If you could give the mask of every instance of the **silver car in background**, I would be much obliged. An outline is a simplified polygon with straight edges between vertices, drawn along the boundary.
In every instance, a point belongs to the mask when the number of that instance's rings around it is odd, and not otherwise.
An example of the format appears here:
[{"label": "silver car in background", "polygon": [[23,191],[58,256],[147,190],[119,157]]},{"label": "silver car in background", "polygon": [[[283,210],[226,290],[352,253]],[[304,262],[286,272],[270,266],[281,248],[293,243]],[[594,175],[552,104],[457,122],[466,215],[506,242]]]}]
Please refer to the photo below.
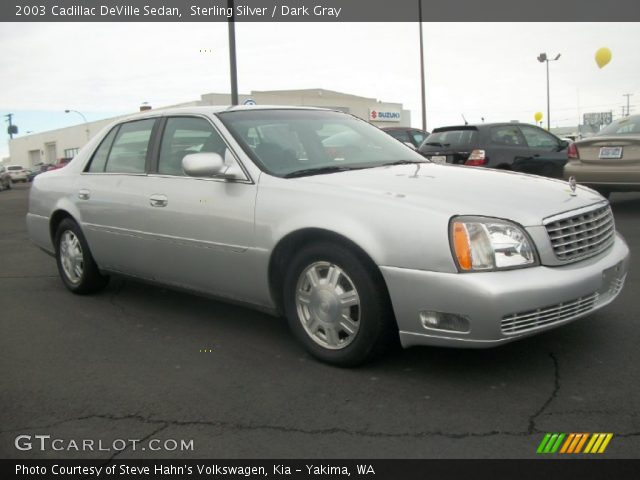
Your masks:
[{"label": "silver car in background", "polygon": [[286,316],[294,334],[312,355],[331,364],[350,366],[367,361],[399,339],[403,346],[424,345],[483,347],[498,345],[552,328],[585,316],[611,302],[621,291],[627,271],[629,250],[616,230],[609,203],[595,191],[558,180],[470,167],[434,164],[385,133],[352,116],[318,108],[254,107],[204,107],[146,112],[113,124],[92,140],[64,169],[44,173],[34,178],[27,220],[30,237],[38,246],[55,256],[62,281],[72,293],[93,293],[106,285],[109,274],[120,274],[225,299]]}]

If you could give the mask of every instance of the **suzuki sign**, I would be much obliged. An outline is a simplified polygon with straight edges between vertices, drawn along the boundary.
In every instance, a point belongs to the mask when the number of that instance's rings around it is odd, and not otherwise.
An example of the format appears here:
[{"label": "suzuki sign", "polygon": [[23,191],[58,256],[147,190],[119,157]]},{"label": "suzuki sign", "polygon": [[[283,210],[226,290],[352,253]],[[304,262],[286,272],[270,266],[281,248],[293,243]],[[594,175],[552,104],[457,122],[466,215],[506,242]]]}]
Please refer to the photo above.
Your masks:
[{"label": "suzuki sign", "polygon": [[371,108],[369,110],[369,121],[380,122],[401,122],[401,112],[396,110],[379,109]]}]

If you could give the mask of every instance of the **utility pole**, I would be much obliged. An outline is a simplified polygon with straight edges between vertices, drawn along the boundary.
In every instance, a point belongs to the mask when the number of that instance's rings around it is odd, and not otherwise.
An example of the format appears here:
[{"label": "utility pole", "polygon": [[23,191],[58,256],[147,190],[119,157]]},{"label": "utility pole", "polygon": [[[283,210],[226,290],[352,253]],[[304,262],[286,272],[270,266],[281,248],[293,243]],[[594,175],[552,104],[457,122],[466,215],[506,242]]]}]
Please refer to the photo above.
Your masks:
[{"label": "utility pole", "polygon": [[228,20],[229,51],[230,61],[231,98],[232,105],[238,105],[239,101],[238,97],[237,76],[236,53],[235,30],[235,25],[234,0],[228,0],[227,4],[231,11],[231,15]]},{"label": "utility pole", "polygon": [[419,50],[420,58],[420,68],[421,74],[420,78],[421,86],[422,119],[422,127],[423,131],[427,132],[426,109],[425,80],[424,65],[423,38],[423,28],[422,24],[423,20],[422,15],[422,0],[418,0],[419,18],[419,36],[420,46]]},{"label": "utility pole", "polygon": [[632,94],[628,93],[626,94],[622,94],[627,98],[626,115],[627,116],[631,115],[630,114],[630,96],[634,95]]},{"label": "utility pole", "polygon": [[10,139],[14,139],[13,138],[14,133],[18,133],[17,132],[12,123],[12,120],[13,114],[11,113],[5,115],[9,124],[7,131],[10,137]]}]

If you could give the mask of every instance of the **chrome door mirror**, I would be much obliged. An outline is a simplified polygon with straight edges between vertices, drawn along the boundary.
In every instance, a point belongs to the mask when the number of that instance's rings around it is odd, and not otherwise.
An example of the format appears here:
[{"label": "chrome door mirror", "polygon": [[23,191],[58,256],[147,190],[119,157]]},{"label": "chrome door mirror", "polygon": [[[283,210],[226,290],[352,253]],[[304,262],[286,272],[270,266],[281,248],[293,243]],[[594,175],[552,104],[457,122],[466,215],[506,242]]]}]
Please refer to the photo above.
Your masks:
[{"label": "chrome door mirror", "polygon": [[227,167],[225,165],[223,158],[217,153],[208,152],[206,153],[195,153],[186,155],[182,161],[182,166],[186,175],[196,177],[207,177],[218,176],[224,173]]}]

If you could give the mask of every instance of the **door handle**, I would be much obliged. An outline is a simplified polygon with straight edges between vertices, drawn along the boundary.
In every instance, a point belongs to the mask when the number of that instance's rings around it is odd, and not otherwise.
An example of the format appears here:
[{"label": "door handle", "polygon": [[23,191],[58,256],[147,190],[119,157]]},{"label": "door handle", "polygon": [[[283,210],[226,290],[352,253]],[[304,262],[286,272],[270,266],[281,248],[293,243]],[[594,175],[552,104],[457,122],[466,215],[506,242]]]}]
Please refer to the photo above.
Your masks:
[{"label": "door handle", "polygon": [[167,206],[168,202],[167,196],[158,194],[155,194],[150,196],[149,201],[151,206],[154,207],[163,207]]},{"label": "door handle", "polygon": [[90,191],[86,189],[80,189],[78,192],[78,198],[82,200],[88,200],[90,197]]}]

